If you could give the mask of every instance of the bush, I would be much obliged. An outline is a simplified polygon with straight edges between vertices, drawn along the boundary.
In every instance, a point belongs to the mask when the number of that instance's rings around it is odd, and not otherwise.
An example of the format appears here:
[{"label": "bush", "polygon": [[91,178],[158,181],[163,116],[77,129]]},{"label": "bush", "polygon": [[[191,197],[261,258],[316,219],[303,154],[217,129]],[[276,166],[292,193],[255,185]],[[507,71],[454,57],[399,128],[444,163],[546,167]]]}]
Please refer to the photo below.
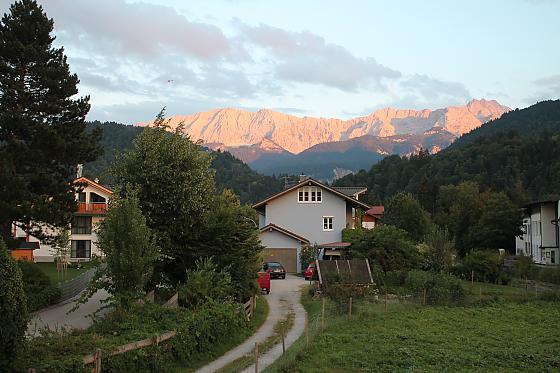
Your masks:
[{"label": "bush", "polygon": [[21,271],[12,258],[0,237],[0,371],[5,372],[17,371],[17,359],[24,346],[24,335],[27,328],[28,314],[27,316],[26,298],[23,286]]},{"label": "bush", "polygon": [[477,281],[492,282],[496,282],[499,276],[502,259],[499,254],[488,251],[479,250],[475,251],[472,251],[466,255],[461,264],[455,270],[464,278],[469,280],[471,279],[471,275],[474,271],[474,279]]},{"label": "bush", "polygon": [[465,296],[465,290],[460,280],[453,276],[448,274],[419,271],[410,271],[407,276],[405,281],[405,285],[408,290],[412,292],[415,297],[423,297],[424,291],[426,291],[426,302],[429,304],[437,304],[449,302],[454,302],[463,300]]},{"label": "bush", "polygon": [[[247,335],[249,331],[249,325],[238,304],[225,304],[211,303],[198,310],[172,309],[152,304],[136,306],[129,311],[120,310],[95,323],[89,330],[60,334],[53,333],[30,340],[24,359],[27,368],[34,367],[37,371],[60,372],[80,372],[91,371],[92,365],[83,366],[82,357],[93,352],[98,348],[102,348],[103,358],[103,372],[139,372],[174,371],[180,368],[194,368],[197,362],[222,353],[223,344],[230,340],[232,336]],[[117,346],[152,337],[171,330],[177,330],[177,336],[162,343],[157,347],[153,346],[132,351],[116,356],[108,356]]]},{"label": "bush", "polygon": [[232,299],[231,277],[229,273],[223,270],[218,271],[217,266],[210,257],[197,261],[195,270],[187,270],[187,276],[186,283],[180,286],[178,292],[180,305],[188,308],[197,309],[202,307],[208,303],[213,302],[221,303]]},{"label": "bush", "polygon": [[17,261],[18,265],[21,271],[24,284],[24,289],[27,299],[27,303],[28,311],[32,312],[46,307],[56,303],[60,300],[61,293],[58,287],[52,285],[49,278],[35,263],[26,261]]},{"label": "bush", "polygon": [[558,268],[552,268],[548,267],[550,268],[539,268],[537,274],[537,280],[543,282],[551,283],[556,284],[560,284],[560,269]]}]

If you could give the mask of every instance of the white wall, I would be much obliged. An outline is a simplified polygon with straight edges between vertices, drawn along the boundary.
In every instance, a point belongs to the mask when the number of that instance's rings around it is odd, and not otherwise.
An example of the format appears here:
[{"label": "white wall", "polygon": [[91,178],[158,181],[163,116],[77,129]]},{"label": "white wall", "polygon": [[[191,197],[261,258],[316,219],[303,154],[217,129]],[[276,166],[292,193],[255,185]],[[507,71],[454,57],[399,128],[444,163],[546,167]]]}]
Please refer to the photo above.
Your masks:
[{"label": "white wall", "polygon": [[297,249],[297,271],[299,272],[301,269],[300,257],[301,251],[301,243],[300,241],[274,230],[267,229],[259,234],[262,245],[268,248],[293,248]]},{"label": "white wall", "polygon": [[[342,231],[346,226],[346,200],[322,188],[322,203],[299,203],[297,189],[274,199],[266,204],[265,225],[272,223],[288,230],[309,240],[311,244],[316,243],[320,244],[324,243],[341,241],[341,235]],[[333,216],[333,231],[323,231],[323,216]]]}]

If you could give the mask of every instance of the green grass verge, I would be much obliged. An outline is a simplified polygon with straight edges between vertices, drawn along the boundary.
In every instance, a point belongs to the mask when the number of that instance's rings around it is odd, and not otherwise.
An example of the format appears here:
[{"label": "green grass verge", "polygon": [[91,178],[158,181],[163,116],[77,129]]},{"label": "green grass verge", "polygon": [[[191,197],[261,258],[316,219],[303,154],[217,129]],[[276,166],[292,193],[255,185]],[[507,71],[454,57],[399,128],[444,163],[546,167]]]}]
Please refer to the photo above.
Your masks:
[{"label": "green grass verge", "polygon": [[[285,320],[279,321],[275,324],[273,334],[266,339],[259,347],[259,354],[263,354],[267,352],[282,341],[282,330],[285,334],[292,328],[294,321],[294,314],[290,312]],[[232,373],[239,372],[255,363],[254,354],[254,348],[252,353],[239,358],[217,371],[219,373]]]},{"label": "green grass verge", "polygon": [[[35,264],[48,276],[50,280],[52,285],[56,286],[59,282],[59,275],[56,266],[55,262],[44,262]],[[66,275],[64,281],[69,281],[74,278],[83,273],[92,267],[94,263],[87,262],[83,262],[81,268],[77,268],[69,266],[66,272]]]},{"label": "green grass verge", "polygon": [[[327,325],[323,333],[319,333],[321,301],[312,301],[307,295],[302,299],[309,316],[311,340],[309,346],[305,346],[305,337],[301,338],[287,353],[264,372],[335,372],[374,371],[378,372],[411,371],[421,372],[452,371],[548,372],[560,370],[560,329],[556,327],[560,314],[560,302],[547,302],[535,300],[522,289],[490,284],[475,284],[470,290],[465,304],[458,306],[421,306],[417,304],[390,304],[386,313],[382,303],[359,303],[355,314],[350,321],[347,316],[334,316],[330,310],[334,307],[327,302]],[[479,297],[482,289],[482,303]],[[523,301],[528,295],[530,301]]]}]

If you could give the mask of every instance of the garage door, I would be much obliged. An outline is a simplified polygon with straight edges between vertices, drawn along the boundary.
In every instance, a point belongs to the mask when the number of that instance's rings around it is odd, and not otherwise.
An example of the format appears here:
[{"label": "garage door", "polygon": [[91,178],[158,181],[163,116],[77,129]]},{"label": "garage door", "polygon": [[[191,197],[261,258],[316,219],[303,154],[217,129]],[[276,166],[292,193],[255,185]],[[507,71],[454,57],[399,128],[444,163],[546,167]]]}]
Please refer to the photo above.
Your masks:
[{"label": "garage door", "polygon": [[263,250],[264,261],[272,261],[281,263],[283,265],[287,272],[297,272],[297,249],[293,248],[267,248]]}]

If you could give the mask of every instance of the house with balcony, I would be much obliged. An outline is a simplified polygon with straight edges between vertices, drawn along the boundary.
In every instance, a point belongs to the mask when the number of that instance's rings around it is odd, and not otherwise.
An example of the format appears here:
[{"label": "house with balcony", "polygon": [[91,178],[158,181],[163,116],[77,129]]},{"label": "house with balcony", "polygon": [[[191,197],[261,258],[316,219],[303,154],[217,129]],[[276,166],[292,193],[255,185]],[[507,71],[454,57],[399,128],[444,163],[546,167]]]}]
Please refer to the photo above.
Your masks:
[{"label": "house with balcony", "polygon": [[372,209],[369,205],[359,200],[360,196],[366,192],[368,188],[360,187],[331,187],[311,178],[301,177],[298,183],[252,206],[259,216],[260,239],[265,248],[264,253],[265,261],[273,261],[280,262],[288,272],[300,272],[304,263],[300,263],[300,253],[303,247],[310,245],[315,245],[319,246],[321,256],[339,257],[350,244],[342,241],[342,230],[346,228],[354,229],[359,223],[359,217],[364,216],[363,212]]},{"label": "house with balcony", "polygon": [[560,242],[559,231],[560,201],[556,200],[546,200],[534,202],[524,206],[524,216],[522,229],[524,233],[520,236],[516,237],[516,254],[532,257],[534,262],[538,264],[549,265],[558,265],[560,261],[559,242]]},{"label": "house with balcony", "polygon": [[[78,204],[70,226],[70,261],[90,261],[93,255],[101,255],[97,245],[97,235],[95,232],[95,226],[104,219],[109,201],[113,193],[111,189],[101,184],[96,180],[94,181],[84,177],[79,177],[74,182],[80,184],[82,187],[80,192],[76,193],[76,197]],[[34,237],[27,234],[22,230],[14,227],[14,236],[25,242],[33,242],[37,243],[31,257],[36,262],[52,262],[54,258],[53,250],[50,245],[42,243]]]}]

